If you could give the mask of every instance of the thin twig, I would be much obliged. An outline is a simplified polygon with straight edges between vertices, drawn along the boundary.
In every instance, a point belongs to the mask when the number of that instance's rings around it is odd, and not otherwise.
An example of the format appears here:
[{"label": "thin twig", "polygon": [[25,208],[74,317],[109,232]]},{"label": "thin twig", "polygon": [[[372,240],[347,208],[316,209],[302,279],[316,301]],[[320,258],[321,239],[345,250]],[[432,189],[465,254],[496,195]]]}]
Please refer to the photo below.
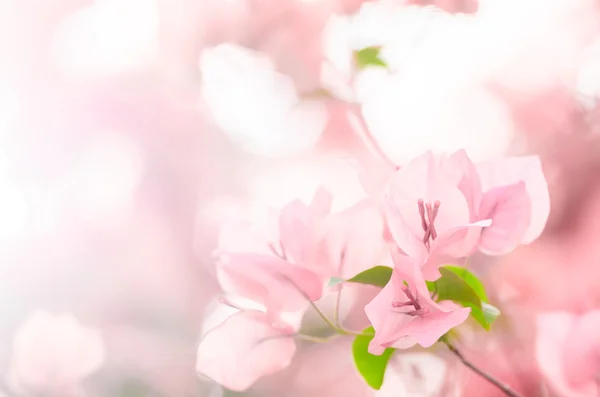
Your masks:
[{"label": "thin twig", "polygon": [[312,307],[316,312],[331,329],[337,333],[342,335],[363,336],[373,336],[373,335],[347,330],[333,323],[308,296],[295,282],[285,275],[281,275],[282,278],[294,285],[298,292],[309,302]]},{"label": "thin twig", "polygon": [[336,327],[340,327],[340,308],[341,300],[342,288],[340,285],[336,294],[336,299],[333,314],[334,321],[333,321]]},{"label": "thin twig", "polygon": [[509,386],[499,381],[487,373],[478,368],[464,357],[457,348],[450,343],[446,341],[444,341],[449,350],[456,356],[457,356],[462,363],[480,376],[482,377],[502,391],[505,394],[510,397],[523,397]]},{"label": "thin twig", "polygon": [[373,334],[361,332],[357,332],[343,328],[344,327],[337,326],[324,314],[314,302],[310,301],[310,303],[313,308],[317,313],[330,328],[337,333],[341,335],[358,336],[367,336],[371,337],[374,336]]},{"label": "thin twig", "polygon": [[313,301],[310,301],[309,300],[310,304],[317,313],[330,328],[335,331],[342,334],[347,334],[346,331],[341,329],[332,322],[320,309]]},{"label": "thin twig", "polygon": [[[343,285],[337,286],[336,299],[334,308],[333,315],[334,320],[333,321],[336,327],[341,328],[340,319],[340,313],[341,297]],[[344,273],[346,262],[346,257],[347,243],[343,248],[341,252],[340,257],[339,272],[342,276]]]},{"label": "thin twig", "polygon": [[375,157],[380,159],[393,169],[397,165],[385,154],[381,147],[370,132],[359,105],[354,105],[351,113],[355,118],[356,122],[354,126],[354,131],[362,141],[365,146]]}]

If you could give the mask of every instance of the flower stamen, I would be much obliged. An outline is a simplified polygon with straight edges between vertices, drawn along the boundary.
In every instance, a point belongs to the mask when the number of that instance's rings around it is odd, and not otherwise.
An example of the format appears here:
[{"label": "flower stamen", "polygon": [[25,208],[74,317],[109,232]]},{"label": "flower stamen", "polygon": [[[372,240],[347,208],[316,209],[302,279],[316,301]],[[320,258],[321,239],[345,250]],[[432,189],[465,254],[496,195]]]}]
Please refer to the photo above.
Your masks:
[{"label": "flower stamen", "polygon": [[425,203],[423,199],[418,199],[417,203],[419,212],[421,219],[423,231],[425,232],[422,240],[429,251],[431,241],[437,239],[437,232],[434,223],[438,213],[441,204],[439,200],[437,200],[432,204],[429,202]]},{"label": "flower stamen", "polygon": [[411,292],[408,286],[403,285],[402,290],[407,297],[408,301],[406,302],[402,302],[396,301],[392,302],[392,307],[396,309],[397,308],[401,308],[411,306],[415,309],[407,312],[401,312],[405,314],[412,316],[423,315],[428,313],[430,309],[421,307],[420,303],[418,302],[418,298]]}]

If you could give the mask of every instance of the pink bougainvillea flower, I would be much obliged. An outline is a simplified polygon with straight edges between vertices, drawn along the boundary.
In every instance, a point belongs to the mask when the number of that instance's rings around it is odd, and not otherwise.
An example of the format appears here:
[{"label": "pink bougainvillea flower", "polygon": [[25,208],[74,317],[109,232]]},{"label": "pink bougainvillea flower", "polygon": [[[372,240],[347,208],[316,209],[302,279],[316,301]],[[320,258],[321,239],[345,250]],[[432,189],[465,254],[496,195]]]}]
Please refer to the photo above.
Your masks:
[{"label": "pink bougainvillea flower", "polygon": [[301,311],[308,307],[308,300],[318,300],[322,295],[325,284],[336,271],[336,266],[329,258],[325,237],[326,221],[331,205],[331,195],[323,189],[319,189],[311,203],[307,205],[298,200],[291,202],[280,212],[277,223],[273,228],[273,240],[258,239],[249,232],[247,242],[243,241],[243,233],[230,228],[223,229],[229,238],[221,238],[220,257],[217,267],[219,281],[226,292],[236,294],[263,305],[268,312],[276,317],[279,313]]},{"label": "pink bougainvillea flower", "polygon": [[483,162],[476,165],[482,187],[483,195],[479,216],[492,218],[492,225],[483,231],[479,243],[479,249],[486,254],[497,255],[508,253],[521,244],[528,244],[539,237],[546,225],[550,210],[550,201],[547,182],[544,175],[539,157],[535,156],[524,156]]},{"label": "pink bougainvillea flower", "polygon": [[596,397],[600,391],[600,310],[594,310],[581,315],[564,312],[551,312],[538,315],[537,324],[536,357],[541,372],[545,377],[551,388],[561,397]]},{"label": "pink bougainvillea flower", "polygon": [[201,374],[234,391],[243,391],[249,388],[261,377],[275,373],[285,368],[289,365],[296,350],[296,345],[293,337],[294,331],[292,327],[280,325],[275,327],[270,321],[266,313],[258,311],[244,311],[234,314],[218,326],[207,332],[199,345],[197,355],[196,371]]},{"label": "pink bougainvillea flower", "polygon": [[369,353],[378,355],[382,354],[385,349],[389,347],[404,349],[418,344],[424,347],[431,347],[438,339],[452,328],[464,322],[470,314],[470,308],[462,308],[448,301],[437,303],[432,300],[423,276],[420,263],[412,258],[395,253],[393,257],[395,265],[391,280],[371,302],[365,307],[365,311],[376,332],[369,346]]},{"label": "pink bougainvillea flower", "polygon": [[[478,248],[484,253],[496,255],[508,253],[522,243],[526,244],[538,237],[545,225],[549,211],[549,198],[547,186],[538,157],[530,156],[512,158],[475,164],[471,161],[463,149],[448,156],[434,156],[430,151],[406,164],[391,177],[383,204],[391,233],[399,248],[407,254],[416,258],[431,257],[426,263],[435,264],[446,258],[462,258],[471,254]],[[424,269],[426,279],[440,277],[434,265],[433,269]]]},{"label": "pink bougainvillea flower", "polygon": [[[397,245],[404,253],[420,260],[435,252],[435,256],[461,258],[469,255],[477,248],[477,241],[481,228],[492,224],[489,219],[479,220],[478,211],[481,200],[481,191],[480,182],[474,166],[464,151],[459,151],[446,158],[436,158],[430,151],[410,162],[396,171],[390,180],[384,199],[384,206],[390,231]],[[430,269],[425,269],[425,276],[428,280],[440,277],[435,265]]]}]

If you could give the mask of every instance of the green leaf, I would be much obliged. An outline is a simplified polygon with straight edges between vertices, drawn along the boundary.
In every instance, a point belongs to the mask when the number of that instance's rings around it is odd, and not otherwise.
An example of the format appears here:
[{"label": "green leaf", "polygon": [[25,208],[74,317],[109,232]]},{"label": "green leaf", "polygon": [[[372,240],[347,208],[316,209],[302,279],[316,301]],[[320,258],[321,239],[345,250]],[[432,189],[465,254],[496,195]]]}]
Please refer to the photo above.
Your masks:
[{"label": "green leaf", "polygon": [[361,50],[355,52],[355,59],[358,69],[364,69],[370,67],[380,67],[387,68],[387,64],[380,58],[380,53],[381,49],[378,47],[368,47]]},{"label": "green leaf", "polygon": [[[357,336],[354,340],[352,347],[352,349],[355,365],[358,371],[365,380],[368,385],[378,391],[382,386],[387,365],[395,349],[388,348],[379,356],[373,355],[368,352],[368,347],[370,342],[373,338],[373,336]],[[362,333],[369,333],[374,335],[374,331],[373,327],[368,327]]]},{"label": "green leaf", "polygon": [[466,307],[475,306],[473,307],[481,308],[481,300],[473,288],[464,280],[460,276],[444,267],[440,267],[439,270],[442,276],[434,283],[437,293],[438,301],[449,300],[461,304]]},{"label": "green leaf", "polygon": [[495,307],[487,303],[487,297],[484,286],[478,278],[471,272],[466,269],[454,266],[444,266],[439,269],[442,276],[436,282],[427,282],[428,289],[436,295],[438,301],[447,300],[453,301],[465,307],[471,308],[471,315],[484,329],[489,331],[492,323],[499,317],[500,311]]},{"label": "green leaf", "polygon": [[462,278],[475,292],[482,302],[488,302],[488,298],[483,284],[476,275],[467,269],[463,267],[450,265],[444,265],[443,268],[451,271]]},{"label": "green leaf", "polygon": [[392,273],[392,268],[385,266],[376,266],[362,272],[347,280],[347,282],[374,285],[374,286],[383,287],[388,283],[391,277]]}]

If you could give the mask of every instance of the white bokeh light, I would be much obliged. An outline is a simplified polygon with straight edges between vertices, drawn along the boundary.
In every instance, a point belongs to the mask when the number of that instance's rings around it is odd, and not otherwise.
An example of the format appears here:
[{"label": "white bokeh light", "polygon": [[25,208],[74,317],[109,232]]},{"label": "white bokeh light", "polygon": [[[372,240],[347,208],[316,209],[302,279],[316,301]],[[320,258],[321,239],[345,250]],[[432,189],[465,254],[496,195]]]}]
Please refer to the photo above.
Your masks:
[{"label": "white bokeh light", "polygon": [[144,169],[144,163],[143,154],[138,144],[124,133],[106,131],[91,141],[81,154],[76,168],[71,176],[68,191],[73,194],[76,201],[77,213],[82,219],[110,223],[120,216],[128,207],[141,180]]},{"label": "white bokeh light", "polygon": [[157,55],[158,43],[158,6],[156,0],[101,0],[90,6],[77,11],[67,16],[58,27],[53,38],[53,56],[58,66],[66,72],[77,75],[92,76],[122,72],[145,65],[153,61]]}]

